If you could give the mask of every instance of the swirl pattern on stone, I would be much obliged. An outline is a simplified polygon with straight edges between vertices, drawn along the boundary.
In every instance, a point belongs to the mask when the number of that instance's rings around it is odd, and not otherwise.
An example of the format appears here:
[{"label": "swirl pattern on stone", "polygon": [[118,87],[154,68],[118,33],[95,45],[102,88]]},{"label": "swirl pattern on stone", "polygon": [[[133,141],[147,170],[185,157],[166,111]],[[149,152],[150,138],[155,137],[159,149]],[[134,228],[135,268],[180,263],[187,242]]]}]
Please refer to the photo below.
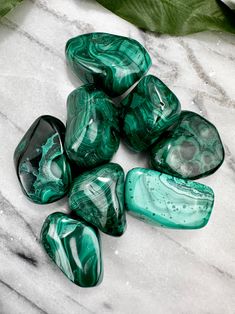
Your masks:
[{"label": "swirl pattern on stone", "polygon": [[201,116],[193,112],[187,111],[183,111],[181,114],[176,126],[165,133],[163,137],[153,145],[151,153],[151,166],[158,171],[170,174],[175,176],[184,178],[195,179],[206,176],[215,172],[221,165],[224,159],[224,149],[218,132],[214,125]]},{"label": "swirl pattern on stone", "polygon": [[214,199],[214,194],[211,188],[202,184],[187,180],[178,178],[152,170],[143,168],[135,168],[127,173],[125,188],[125,200],[127,208],[131,213],[142,220],[164,227],[182,229],[196,229],[201,228],[207,224],[213,207]]},{"label": "swirl pattern on stone", "polygon": [[122,103],[124,113],[123,126],[124,137],[127,144],[134,151],[139,152],[148,149],[150,145],[154,143],[165,130],[176,122],[180,114],[181,106],[179,101],[175,95],[163,82],[153,75],[149,75],[144,77],[123,101]]},{"label": "swirl pattern on stone", "polygon": [[68,191],[71,180],[71,174],[70,167],[65,154],[63,146],[65,128],[62,122],[56,118],[51,116],[41,116],[35,121],[26,133],[16,148],[14,155],[14,161],[17,174],[21,187],[25,195],[33,202],[41,204],[47,204],[62,198]]},{"label": "swirl pattern on stone", "polygon": [[73,71],[83,83],[93,83],[107,94],[113,97],[119,96],[125,92],[147,72],[151,65],[151,60],[149,54],[141,44],[135,40],[125,37],[104,33],[90,33],[73,38],[68,41],[66,45],[66,53],[67,61]]},{"label": "swirl pattern on stone", "polygon": [[85,85],[73,91],[69,96],[67,102],[67,120],[65,140],[65,148],[69,158],[77,164],[81,168],[94,167],[109,161],[117,150],[119,146],[120,139],[119,130],[118,112],[110,98],[105,93],[100,90],[95,89],[93,85]]},{"label": "swirl pattern on stone", "polygon": [[126,219],[124,209],[124,171],[118,164],[110,163],[83,173],[74,180],[69,196],[69,208],[85,220],[97,227],[103,232],[113,236],[121,236],[124,232],[126,228]]},{"label": "swirl pattern on stone", "polygon": [[97,285],[102,280],[103,272],[102,260],[99,234],[97,229],[90,226],[85,222],[77,219],[75,220],[62,213],[56,212],[47,217],[43,225],[41,232],[41,241],[46,252],[68,278],[77,285],[84,287],[92,287]]}]

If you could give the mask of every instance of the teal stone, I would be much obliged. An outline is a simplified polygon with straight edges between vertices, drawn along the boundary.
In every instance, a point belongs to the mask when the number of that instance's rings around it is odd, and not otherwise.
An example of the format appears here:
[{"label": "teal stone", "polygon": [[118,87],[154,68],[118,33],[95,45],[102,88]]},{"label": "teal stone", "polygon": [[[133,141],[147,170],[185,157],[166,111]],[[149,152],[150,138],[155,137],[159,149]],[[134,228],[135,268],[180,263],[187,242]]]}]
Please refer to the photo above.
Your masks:
[{"label": "teal stone", "polygon": [[125,92],[147,72],[151,65],[151,60],[149,54],[141,44],[135,40],[125,37],[104,33],[89,33],[70,39],[66,45],[66,56],[68,64],[81,81],[85,83],[93,83],[111,97],[119,96]]},{"label": "teal stone", "polygon": [[126,220],[124,208],[124,171],[118,164],[110,163],[86,172],[77,177],[73,182],[69,196],[69,208],[79,216],[88,222],[97,227],[103,232],[112,236],[121,236],[124,232],[126,228]]},{"label": "teal stone", "polygon": [[148,75],[143,78],[129,95],[123,100],[122,105],[124,108],[124,112],[123,131],[125,140],[128,146],[134,151],[139,152],[146,150],[152,145],[167,128],[176,122],[180,114],[181,108],[180,102],[172,91],[158,78],[152,75]]},{"label": "teal stone", "polygon": [[214,194],[211,188],[202,184],[187,180],[178,178],[149,169],[139,168],[135,168],[127,173],[125,188],[125,200],[127,209],[132,214],[141,220],[146,221],[159,226],[178,229],[196,229],[204,227],[208,221],[213,207],[214,199]]},{"label": "teal stone", "polygon": [[206,176],[213,173],[222,165],[224,158],[224,149],[218,132],[215,126],[203,117],[193,112],[187,111],[183,111],[176,125],[165,133],[163,137],[153,145],[151,152],[151,159],[150,163],[153,168],[159,171],[183,178],[195,179]]},{"label": "teal stone", "polygon": [[69,279],[78,286],[85,287],[91,287],[95,286],[101,282],[103,275],[102,255],[101,254],[100,237],[97,229],[80,220],[76,220],[63,213],[55,212],[47,217],[43,225],[41,232],[41,242],[45,250],[49,256]]},{"label": "teal stone", "polygon": [[25,195],[32,201],[39,204],[47,204],[55,201],[65,196],[68,191],[71,181],[71,170],[63,146],[65,130],[65,127],[61,121],[54,117],[50,116],[41,116],[34,122],[23,137],[15,150],[14,157],[14,161],[17,174],[21,187]]},{"label": "teal stone", "polygon": [[119,120],[118,111],[111,100],[103,91],[96,89],[92,84],[81,87],[75,90],[68,96],[67,105],[67,121],[65,139],[65,148],[69,158],[80,168],[91,168],[107,162],[111,159],[118,148],[120,143],[119,124]]}]

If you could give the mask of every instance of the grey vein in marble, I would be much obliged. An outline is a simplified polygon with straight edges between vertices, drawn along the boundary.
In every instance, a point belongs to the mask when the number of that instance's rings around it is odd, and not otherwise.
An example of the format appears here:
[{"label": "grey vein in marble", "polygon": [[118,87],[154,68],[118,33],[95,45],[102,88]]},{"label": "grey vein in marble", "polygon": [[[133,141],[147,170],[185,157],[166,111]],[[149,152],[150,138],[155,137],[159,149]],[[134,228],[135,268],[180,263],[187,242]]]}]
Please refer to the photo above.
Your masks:
[{"label": "grey vein in marble", "polygon": [[61,59],[62,60],[64,60],[64,57],[62,53],[59,53],[59,52],[48,45],[47,45],[30,34],[22,29],[15,23],[9,19],[5,17],[1,20],[0,24],[1,24],[18,33],[26,38],[33,43],[34,43],[50,53],[55,56]]},{"label": "grey vein in marble", "polygon": [[19,298],[23,298],[24,301],[30,304],[30,306],[38,312],[38,313],[43,314],[49,314],[41,308],[36,304],[34,303],[22,294],[12,287],[12,286],[0,279],[0,285],[4,286],[7,289],[11,292],[15,293]]},{"label": "grey vein in marble", "polygon": [[197,73],[200,79],[204,81],[204,82],[217,90],[217,91],[221,96],[220,100],[219,98],[220,104],[222,106],[226,106],[235,108],[235,101],[231,100],[228,96],[224,89],[222,88],[220,84],[211,79],[209,75],[206,74],[199,62],[195,56],[192,49],[185,41],[181,39],[179,42],[185,50],[187,54],[187,57]]}]

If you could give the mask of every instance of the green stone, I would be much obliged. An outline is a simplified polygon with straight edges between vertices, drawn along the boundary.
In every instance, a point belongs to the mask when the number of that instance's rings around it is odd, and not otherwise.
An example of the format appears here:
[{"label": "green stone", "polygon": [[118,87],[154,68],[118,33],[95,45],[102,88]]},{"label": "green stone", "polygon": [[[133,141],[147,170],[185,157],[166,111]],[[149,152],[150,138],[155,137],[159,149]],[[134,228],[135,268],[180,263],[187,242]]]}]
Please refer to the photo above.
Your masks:
[{"label": "green stone", "polygon": [[180,114],[181,108],[180,102],[174,94],[163,82],[153,75],[148,75],[142,79],[130,94],[126,97],[122,103],[124,110],[124,118],[123,127],[124,137],[128,146],[133,150],[137,152],[145,150],[159,138],[163,131],[176,122]]},{"label": "green stone", "polygon": [[41,242],[45,250],[49,256],[69,279],[78,286],[85,287],[92,287],[101,282],[103,275],[102,259],[99,234],[97,229],[80,220],[76,220],[63,213],[55,212],[47,217],[43,225],[41,232]]},{"label": "green stone", "polygon": [[69,164],[64,151],[63,143],[64,141],[65,127],[61,121],[54,117],[50,116],[41,116],[33,123],[21,140],[16,149],[14,155],[14,161],[17,174],[21,187],[25,195],[33,202],[41,204],[47,204],[55,201],[63,197],[68,191],[71,181],[71,173]]},{"label": "green stone", "polygon": [[124,93],[147,72],[151,65],[151,60],[149,54],[141,44],[135,40],[120,36],[104,33],[90,33],[73,38],[68,41],[66,45],[66,56],[68,64],[81,81],[85,83],[93,83],[106,92],[109,96],[115,97]]},{"label": "green stone", "polygon": [[65,148],[69,158],[81,168],[89,168],[94,167],[109,161],[117,150],[119,146],[120,140],[119,130],[118,111],[111,100],[103,91],[96,89],[92,84],[81,87],[73,91],[69,96],[67,102],[67,120],[65,140]]},{"label": "green stone", "polygon": [[149,169],[139,168],[135,168],[127,173],[125,188],[125,199],[127,210],[129,210],[131,214],[144,221],[160,226],[178,229],[196,229],[201,228],[207,224],[213,207],[214,199],[214,194],[211,188],[202,184],[187,180],[178,178]]},{"label": "green stone", "polygon": [[126,228],[126,220],[124,208],[124,171],[118,164],[110,163],[86,172],[77,177],[73,182],[69,196],[69,208],[85,220],[98,228],[103,232],[113,236],[121,236],[124,232]]},{"label": "green stone", "polygon": [[167,131],[162,138],[154,144],[151,153],[151,166],[158,171],[166,173],[183,178],[195,179],[209,175],[216,171],[221,165],[224,159],[224,149],[218,132],[214,125],[201,116],[193,112],[187,111],[183,111],[175,127]]}]

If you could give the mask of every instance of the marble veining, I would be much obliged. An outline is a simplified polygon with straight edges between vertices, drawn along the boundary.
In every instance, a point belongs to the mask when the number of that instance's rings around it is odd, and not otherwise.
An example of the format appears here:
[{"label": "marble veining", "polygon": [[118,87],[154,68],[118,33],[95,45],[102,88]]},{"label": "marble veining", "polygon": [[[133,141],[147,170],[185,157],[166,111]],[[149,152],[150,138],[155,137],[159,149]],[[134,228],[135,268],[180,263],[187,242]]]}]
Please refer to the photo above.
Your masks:
[{"label": "marble veining", "polygon": [[[192,314],[211,313],[219,314],[224,313],[233,314],[235,306],[235,249],[234,244],[235,230],[234,226],[235,214],[233,201],[235,185],[235,147],[234,143],[235,133],[235,92],[234,88],[235,66],[234,36],[220,33],[202,33],[178,38],[143,32],[103,8],[93,0],[25,0],[17,9],[1,20],[0,29],[0,93],[1,97],[0,110],[0,133],[1,141],[0,168],[1,172],[0,181],[0,314],[31,313],[70,313],[74,314],[93,313],[100,314],[111,313],[120,314],[138,313],[183,313]],[[210,221],[205,229],[194,231],[164,230],[144,224],[127,215],[128,227],[124,235],[117,239],[102,235],[104,266],[105,270],[103,282],[100,286],[87,290],[74,286],[49,259],[39,243],[39,236],[43,221],[52,213],[57,211],[68,212],[66,198],[57,203],[41,207],[30,202],[23,196],[15,177],[15,171],[12,165],[12,154],[17,144],[31,123],[40,115],[50,114],[66,122],[66,100],[69,93],[82,84],[71,75],[65,64],[64,49],[67,39],[91,31],[102,32],[110,32],[123,36],[129,36],[139,41],[150,53],[153,64],[150,73],[160,78],[178,96],[184,110],[195,111],[210,120],[218,129],[225,147],[225,161],[220,170],[211,176],[200,180],[200,182],[212,187],[215,193],[215,205]],[[142,167],[147,165],[147,159],[144,154],[136,155],[122,144],[113,161],[121,164],[125,172],[134,167]]]}]

